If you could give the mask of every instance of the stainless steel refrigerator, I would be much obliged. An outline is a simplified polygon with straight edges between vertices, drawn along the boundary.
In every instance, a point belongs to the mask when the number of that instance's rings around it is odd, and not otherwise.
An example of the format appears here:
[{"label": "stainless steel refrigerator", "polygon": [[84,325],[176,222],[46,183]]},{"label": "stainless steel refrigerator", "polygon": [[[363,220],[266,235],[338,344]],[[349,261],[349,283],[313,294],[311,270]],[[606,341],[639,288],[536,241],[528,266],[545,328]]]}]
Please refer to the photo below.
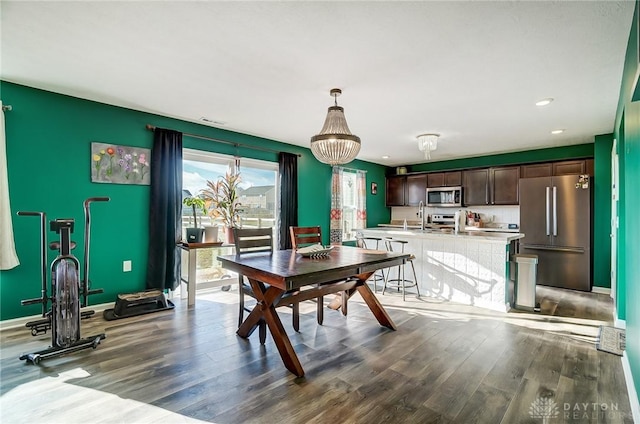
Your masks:
[{"label": "stainless steel refrigerator", "polygon": [[538,255],[537,284],[586,291],[591,291],[592,282],[591,235],[591,181],[587,175],[569,175],[565,176],[520,179],[520,227],[525,236],[520,242],[520,253]]}]

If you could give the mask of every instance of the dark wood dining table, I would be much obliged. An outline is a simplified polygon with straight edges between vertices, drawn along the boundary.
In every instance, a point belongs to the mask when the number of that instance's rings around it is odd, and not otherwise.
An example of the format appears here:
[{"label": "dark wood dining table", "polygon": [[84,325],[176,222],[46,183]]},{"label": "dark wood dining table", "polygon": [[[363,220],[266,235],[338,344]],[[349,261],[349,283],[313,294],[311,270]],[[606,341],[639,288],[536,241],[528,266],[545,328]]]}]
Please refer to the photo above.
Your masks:
[{"label": "dark wood dining table", "polygon": [[401,265],[409,258],[409,254],[371,250],[346,246],[335,246],[326,257],[305,257],[293,250],[281,250],[270,253],[263,253],[217,256],[224,268],[246,276],[257,298],[257,304],[239,327],[237,333],[240,337],[248,338],[258,326],[261,320],[265,321],[286,368],[298,377],[304,376],[304,371],[276,311],[275,306],[286,292],[288,304],[309,300],[333,293],[343,292],[346,299],[358,292],[380,324],[395,331],[395,325],[366,282],[378,269]]}]

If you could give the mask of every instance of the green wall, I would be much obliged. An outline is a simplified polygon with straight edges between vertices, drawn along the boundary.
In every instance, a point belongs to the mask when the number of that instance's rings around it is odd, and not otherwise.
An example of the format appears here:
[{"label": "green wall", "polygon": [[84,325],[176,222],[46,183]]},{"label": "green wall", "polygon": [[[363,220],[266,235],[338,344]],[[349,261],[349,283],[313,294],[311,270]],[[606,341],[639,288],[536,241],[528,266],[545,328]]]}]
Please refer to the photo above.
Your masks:
[{"label": "green wall", "polygon": [[636,393],[640,394],[640,222],[637,216],[640,205],[640,191],[637,186],[640,179],[640,103],[632,101],[632,95],[637,81],[636,76],[639,71],[638,42],[638,1],[636,3],[632,25],[628,40],[615,124],[615,136],[618,145],[620,184],[620,198],[618,204],[619,227],[617,236],[618,242],[618,266],[617,305],[618,317],[626,322],[626,353],[633,378]]},{"label": "green wall", "polygon": [[594,286],[611,288],[611,240],[610,236],[611,230],[611,151],[613,143],[613,134],[595,136],[594,157],[593,204],[593,281]]},{"label": "green wall", "polygon": [[[106,196],[112,198],[109,203],[92,204],[91,288],[103,288],[105,293],[89,297],[90,304],[114,302],[117,294],[144,290],[147,259],[149,186],[90,183],[90,145],[92,141],[151,148],[153,134],[144,127],[148,124],[230,141],[300,154],[299,163],[299,225],[322,225],[325,244],[329,242],[329,228],[331,168],[317,161],[308,149],[197,124],[52,93],[2,81],[0,91],[3,104],[12,105],[13,111],[5,113],[9,185],[16,247],[21,264],[12,270],[0,271],[0,320],[40,314],[40,305],[20,306],[21,299],[39,297],[40,290],[39,222],[37,218],[15,216],[16,211],[45,211],[49,219],[68,217],[77,220],[73,239],[77,242],[76,255],[82,257],[84,221],[82,203],[87,197]],[[367,171],[367,187],[372,181],[379,184],[378,195],[367,194],[368,226],[375,226],[390,219],[390,210],[384,206],[384,185],[385,167],[362,161],[353,161],[348,167]],[[277,162],[277,154],[232,146],[185,136],[184,147]],[[122,273],[123,260],[132,260],[132,272]],[[49,262],[55,255],[50,251]]]}]

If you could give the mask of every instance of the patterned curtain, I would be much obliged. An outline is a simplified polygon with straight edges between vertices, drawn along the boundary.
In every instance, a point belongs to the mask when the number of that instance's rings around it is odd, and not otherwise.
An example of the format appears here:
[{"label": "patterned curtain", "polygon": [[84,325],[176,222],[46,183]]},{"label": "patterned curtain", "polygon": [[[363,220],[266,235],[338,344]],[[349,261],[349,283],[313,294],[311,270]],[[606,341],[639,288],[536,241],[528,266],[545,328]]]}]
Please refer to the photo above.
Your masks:
[{"label": "patterned curtain", "polygon": [[4,119],[4,109],[2,109],[2,103],[0,100],[0,270],[8,270],[20,265],[15,248],[12,223],[12,217],[10,204],[8,180],[8,167],[6,153],[6,145]]},{"label": "patterned curtain", "polygon": [[356,216],[355,229],[362,229],[366,228],[367,223],[366,206],[366,171],[362,171],[358,170],[356,173]]},{"label": "patterned curtain", "polygon": [[330,244],[341,244],[342,242],[343,225],[342,218],[342,190],[343,168],[335,166],[334,165],[332,173],[331,204],[330,227]]}]

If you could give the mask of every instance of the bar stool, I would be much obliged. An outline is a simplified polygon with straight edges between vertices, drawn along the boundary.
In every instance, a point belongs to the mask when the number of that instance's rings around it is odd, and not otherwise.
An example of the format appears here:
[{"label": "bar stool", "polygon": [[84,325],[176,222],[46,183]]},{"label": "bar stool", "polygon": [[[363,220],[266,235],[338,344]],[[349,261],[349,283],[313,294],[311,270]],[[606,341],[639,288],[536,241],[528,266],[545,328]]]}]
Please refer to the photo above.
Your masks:
[{"label": "bar stool", "polygon": [[[405,299],[405,292],[406,288],[414,287],[415,285],[417,292],[417,297],[420,297],[419,290],[415,268],[413,262],[415,255],[411,254],[406,263],[398,266],[398,271],[397,278],[390,279],[391,269],[388,270],[387,275],[382,293],[383,295],[387,287],[388,286],[397,288],[398,292],[402,289],[403,302]],[[406,244],[409,243],[405,240],[401,240],[389,238],[385,238],[384,240],[387,251],[392,252],[397,251],[404,253]],[[405,279],[405,267],[410,264],[413,272],[414,280]]]},{"label": "bar stool", "polygon": [[[373,249],[373,245],[375,242],[375,250],[379,250],[379,244],[382,238],[374,237],[365,237],[360,234],[356,234],[356,242],[358,247],[366,249]],[[380,281],[385,282],[385,276],[384,269],[378,269],[370,279],[374,282],[374,293],[377,293],[377,282]]]}]

